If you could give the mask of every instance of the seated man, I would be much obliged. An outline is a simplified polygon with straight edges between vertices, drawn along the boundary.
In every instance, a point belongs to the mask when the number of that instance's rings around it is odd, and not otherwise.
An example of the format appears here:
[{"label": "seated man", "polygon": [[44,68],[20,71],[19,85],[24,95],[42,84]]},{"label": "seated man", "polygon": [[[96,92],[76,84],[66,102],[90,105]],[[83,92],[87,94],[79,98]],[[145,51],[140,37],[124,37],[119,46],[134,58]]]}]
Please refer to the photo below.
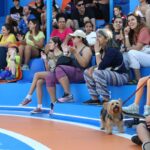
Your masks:
[{"label": "seated man", "polygon": [[95,30],[95,16],[93,12],[90,8],[85,7],[84,1],[82,0],[77,0],[75,4],[76,8],[72,13],[72,19],[74,23],[75,29],[83,29],[84,25],[85,22],[87,21],[91,21],[93,25],[93,30]]},{"label": "seated man", "polygon": [[110,18],[109,13],[109,0],[93,0],[94,6],[95,15],[96,19],[104,19],[106,23],[109,23],[109,16]]},{"label": "seated man", "polygon": [[132,137],[131,139],[133,143],[134,141],[134,143],[139,145],[142,144],[142,150],[150,150],[150,116],[148,116],[149,117],[146,117],[145,121],[147,122],[143,123],[140,123],[137,127],[137,135]]},{"label": "seated man", "polygon": [[32,14],[31,15],[31,11],[29,7],[30,6],[24,6],[23,9],[23,16],[21,20],[19,21],[18,28],[19,32],[21,35],[25,35],[29,30],[28,25],[29,20],[37,18]]},{"label": "seated man", "polygon": [[20,6],[19,2],[21,1],[19,0],[13,0],[14,5],[15,6],[11,8],[10,11],[10,15],[12,18],[13,19],[16,21],[19,21],[21,16],[22,16],[23,12],[23,8],[24,7]]}]

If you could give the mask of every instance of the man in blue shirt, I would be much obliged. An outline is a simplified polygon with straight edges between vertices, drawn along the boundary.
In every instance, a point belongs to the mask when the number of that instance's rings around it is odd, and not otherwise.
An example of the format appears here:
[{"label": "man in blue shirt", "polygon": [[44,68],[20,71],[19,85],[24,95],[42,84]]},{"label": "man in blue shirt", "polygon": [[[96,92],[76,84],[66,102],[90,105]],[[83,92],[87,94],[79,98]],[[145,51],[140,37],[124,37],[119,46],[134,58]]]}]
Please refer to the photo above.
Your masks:
[{"label": "man in blue shirt", "polygon": [[23,16],[18,25],[19,33],[23,35],[25,35],[28,31],[28,24],[29,20],[37,18],[32,14],[31,15],[31,11],[29,7],[30,6],[24,6],[23,9]]}]

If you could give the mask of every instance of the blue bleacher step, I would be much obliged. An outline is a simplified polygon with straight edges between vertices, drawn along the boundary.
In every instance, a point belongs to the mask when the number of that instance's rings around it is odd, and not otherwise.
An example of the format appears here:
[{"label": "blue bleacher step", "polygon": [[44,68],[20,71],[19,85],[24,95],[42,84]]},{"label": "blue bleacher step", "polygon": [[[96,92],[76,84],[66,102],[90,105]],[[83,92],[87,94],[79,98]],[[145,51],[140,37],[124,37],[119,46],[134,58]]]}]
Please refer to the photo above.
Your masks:
[{"label": "blue bleacher step", "polygon": [[0,19],[0,28],[4,25],[6,17],[7,16],[1,16]]}]

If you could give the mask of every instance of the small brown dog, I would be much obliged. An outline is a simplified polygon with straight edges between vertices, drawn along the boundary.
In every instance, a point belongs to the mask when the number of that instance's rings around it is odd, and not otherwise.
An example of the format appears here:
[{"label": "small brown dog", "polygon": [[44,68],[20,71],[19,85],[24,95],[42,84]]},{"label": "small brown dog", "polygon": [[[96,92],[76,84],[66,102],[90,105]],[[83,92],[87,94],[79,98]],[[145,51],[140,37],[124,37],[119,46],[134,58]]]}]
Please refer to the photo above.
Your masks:
[{"label": "small brown dog", "polygon": [[123,133],[124,132],[123,125],[123,121],[122,106],[122,102],[119,98],[119,100],[112,100],[108,102],[105,102],[103,105],[103,109],[101,111],[101,128],[102,130],[106,130],[107,135],[108,134],[112,134],[112,130],[113,126],[117,126],[119,130],[120,133]]}]

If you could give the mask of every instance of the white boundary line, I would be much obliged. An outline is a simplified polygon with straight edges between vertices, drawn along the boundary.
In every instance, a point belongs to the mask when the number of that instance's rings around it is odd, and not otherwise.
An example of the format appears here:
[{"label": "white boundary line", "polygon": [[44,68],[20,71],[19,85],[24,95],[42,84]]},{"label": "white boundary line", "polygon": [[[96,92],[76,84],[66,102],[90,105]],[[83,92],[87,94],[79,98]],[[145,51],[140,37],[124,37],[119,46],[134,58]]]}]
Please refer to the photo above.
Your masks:
[{"label": "white boundary line", "polygon": [[[101,119],[99,118],[100,119],[96,118],[95,118],[80,116],[67,114],[59,113],[54,113],[54,115],[68,117],[76,118],[83,119],[91,120],[98,121]],[[14,106],[0,106],[0,108],[14,108],[15,109],[16,108],[16,110],[14,110],[19,112],[19,110],[17,110],[17,108],[21,108],[22,110],[23,111],[27,109],[32,109],[30,108],[34,109],[36,107],[28,107]],[[49,108],[41,108],[44,110],[49,110]],[[130,118],[125,118],[127,119],[123,119],[126,120],[130,120]],[[3,110],[6,111],[12,111],[10,110]]]},{"label": "white boundary line", "polygon": [[51,150],[51,149],[44,145],[30,138],[25,136],[12,131],[7,130],[0,128],[0,133],[2,133],[10,136],[18,140],[19,141],[20,141],[26,144],[36,150],[38,149],[39,150]]},{"label": "white boundary line", "polygon": [[[64,121],[51,118],[44,118],[34,117],[36,116],[32,117],[34,116],[28,116],[16,115],[12,114],[14,115],[8,114],[0,114],[0,116],[14,116],[28,118],[32,118],[40,120],[52,121],[57,122],[68,124],[82,127],[87,128],[94,129],[92,130],[97,130],[103,132],[105,131],[99,129],[101,128],[97,127],[91,125],[87,125],[85,124],[72,122],[68,121]],[[113,134],[114,135],[122,137],[127,139],[131,139],[132,135],[131,135],[124,133],[119,133],[114,131]]]}]

